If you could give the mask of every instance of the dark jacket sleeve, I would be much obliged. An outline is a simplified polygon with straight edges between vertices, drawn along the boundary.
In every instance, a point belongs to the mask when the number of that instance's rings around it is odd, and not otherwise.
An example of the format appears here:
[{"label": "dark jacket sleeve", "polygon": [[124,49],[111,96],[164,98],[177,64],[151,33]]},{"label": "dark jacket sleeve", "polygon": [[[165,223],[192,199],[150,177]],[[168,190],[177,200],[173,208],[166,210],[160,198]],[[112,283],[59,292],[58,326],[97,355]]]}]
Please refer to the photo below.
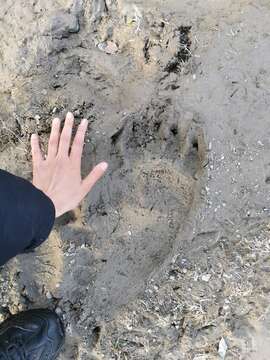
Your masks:
[{"label": "dark jacket sleeve", "polygon": [[0,169],[0,266],[7,262],[11,258],[21,253],[26,252],[38,246],[47,239],[54,224],[55,216],[55,209],[51,200],[42,192],[35,187],[29,182],[21,178],[8,173]]}]

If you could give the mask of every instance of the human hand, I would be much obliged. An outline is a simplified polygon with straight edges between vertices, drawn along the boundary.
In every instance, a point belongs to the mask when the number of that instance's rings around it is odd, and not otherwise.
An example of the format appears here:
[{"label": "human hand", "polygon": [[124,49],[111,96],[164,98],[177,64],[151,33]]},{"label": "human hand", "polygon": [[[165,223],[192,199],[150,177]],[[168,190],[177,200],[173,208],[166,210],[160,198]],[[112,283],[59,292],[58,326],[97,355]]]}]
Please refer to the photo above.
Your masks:
[{"label": "human hand", "polygon": [[40,148],[38,135],[34,133],[31,137],[31,142],[33,165],[33,185],[45,193],[52,201],[55,207],[57,217],[77,207],[79,204],[105,172],[108,166],[107,162],[103,162],[94,167],[94,168],[84,180],[81,176],[81,161],[85,136],[88,124],[87,120],[83,119],[78,127],[73,143],[70,150],[72,131],[74,123],[74,116],[69,112],[66,116],[65,123],[62,132],[60,133],[61,121],[57,118],[53,120],[51,132],[48,147],[48,153],[45,159]]}]

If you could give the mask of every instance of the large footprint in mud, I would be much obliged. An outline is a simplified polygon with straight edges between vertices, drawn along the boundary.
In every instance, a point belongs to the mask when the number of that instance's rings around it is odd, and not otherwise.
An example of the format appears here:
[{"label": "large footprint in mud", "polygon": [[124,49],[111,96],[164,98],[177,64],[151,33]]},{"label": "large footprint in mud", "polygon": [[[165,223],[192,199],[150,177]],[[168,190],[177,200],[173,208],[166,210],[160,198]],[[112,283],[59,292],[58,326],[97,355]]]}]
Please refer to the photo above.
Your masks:
[{"label": "large footprint in mud", "polygon": [[[178,118],[166,105],[162,108],[152,105],[140,114],[127,116],[122,125],[111,137],[109,144],[100,144],[110,149],[111,171],[89,196],[86,202],[87,207],[83,211],[84,232],[88,228],[94,239],[79,249],[72,266],[75,270],[66,274],[62,288],[64,293],[63,298],[68,299],[72,306],[69,311],[75,310],[74,314],[78,324],[84,328],[97,326],[102,321],[113,317],[121,307],[136,297],[144,290],[146,282],[154,271],[159,269],[167,258],[172,254],[177,234],[183,229],[194,202],[198,182],[205,159],[205,150],[202,132],[190,116]],[[90,260],[82,267],[82,255]],[[72,243],[72,230],[69,236],[63,236]],[[96,152],[102,151],[97,148]]]},{"label": "large footprint in mud", "polygon": [[175,238],[181,223],[185,221],[188,211],[192,205],[194,180],[176,171],[172,165],[163,161],[154,161],[136,165],[132,171],[130,181],[134,182],[119,207],[120,220],[117,228],[102,251],[104,264],[102,270],[96,279],[91,290],[91,300],[97,315],[110,315],[121,305],[125,304],[142,290],[145,282],[153,271],[161,266],[172,250]]}]

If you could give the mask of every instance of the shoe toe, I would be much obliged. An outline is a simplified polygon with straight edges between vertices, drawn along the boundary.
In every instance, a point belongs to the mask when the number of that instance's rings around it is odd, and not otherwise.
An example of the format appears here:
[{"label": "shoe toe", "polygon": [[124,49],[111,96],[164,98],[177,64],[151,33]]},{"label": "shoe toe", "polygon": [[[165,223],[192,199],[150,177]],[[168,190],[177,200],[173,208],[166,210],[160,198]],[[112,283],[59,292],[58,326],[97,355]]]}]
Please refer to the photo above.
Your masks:
[{"label": "shoe toe", "polygon": [[60,320],[54,312],[46,309],[36,309],[17,314],[17,315],[12,316],[2,324],[0,326],[0,360],[1,360],[1,348],[8,353],[9,349],[13,347],[13,345],[17,348],[19,345],[23,350],[26,355],[27,353],[27,359],[47,360],[51,360],[55,359],[63,344],[64,340],[64,331]]}]

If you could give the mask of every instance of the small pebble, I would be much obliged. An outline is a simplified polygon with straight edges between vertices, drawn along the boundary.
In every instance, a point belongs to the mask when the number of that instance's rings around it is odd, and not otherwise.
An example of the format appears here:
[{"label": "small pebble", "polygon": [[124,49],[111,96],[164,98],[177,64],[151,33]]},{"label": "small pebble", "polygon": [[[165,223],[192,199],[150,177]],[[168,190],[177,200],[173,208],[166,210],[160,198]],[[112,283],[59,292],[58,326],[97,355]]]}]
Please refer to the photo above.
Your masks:
[{"label": "small pebble", "polygon": [[228,347],[228,346],[224,338],[222,338],[219,343],[219,347],[218,352],[221,359],[225,359],[226,354]]},{"label": "small pebble", "polygon": [[80,110],[76,109],[78,110],[76,110],[73,112],[74,116],[80,116],[81,113]]},{"label": "small pebble", "polygon": [[108,42],[103,42],[98,44],[98,47],[99,49],[107,54],[111,55],[115,54],[118,50],[118,46],[115,43],[111,41],[106,41]]},{"label": "small pebble", "polygon": [[42,118],[38,115],[34,115],[36,116],[34,117],[37,125],[41,124],[40,123],[40,119]]},{"label": "small pebble", "polygon": [[202,275],[201,279],[203,279],[201,280],[205,282],[209,282],[209,281],[211,278],[211,274],[205,274],[203,275]]},{"label": "small pebble", "polygon": [[48,292],[47,290],[46,294],[46,298],[50,300],[51,298],[52,300],[52,295],[49,290]]},{"label": "small pebble", "polygon": [[58,316],[62,315],[62,309],[59,307],[58,306],[55,310],[55,311]]}]

